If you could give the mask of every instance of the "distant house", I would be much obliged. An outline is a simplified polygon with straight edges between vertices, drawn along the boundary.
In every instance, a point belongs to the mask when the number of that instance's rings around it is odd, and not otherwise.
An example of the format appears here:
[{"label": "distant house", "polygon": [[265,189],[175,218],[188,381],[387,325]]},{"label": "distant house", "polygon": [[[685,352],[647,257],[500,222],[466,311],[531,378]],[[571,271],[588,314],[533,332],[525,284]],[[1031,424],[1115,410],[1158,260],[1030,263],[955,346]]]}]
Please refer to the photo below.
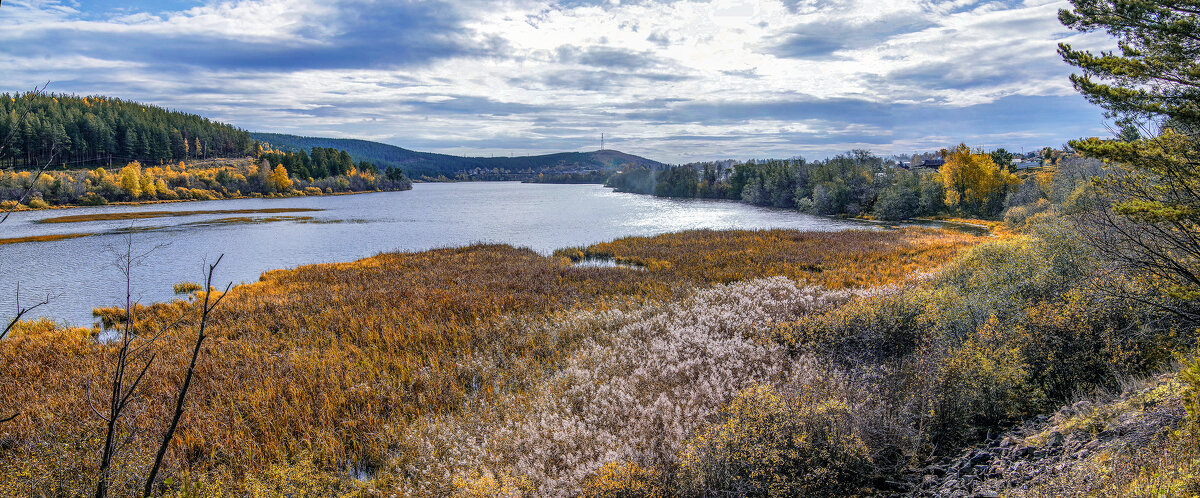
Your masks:
[{"label": "distant house", "polygon": [[932,158],[930,159],[925,159],[920,163],[919,167],[930,168],[939,168],[944,165],[945,162],[943,158]]},{"label": "distant house", "polygon": [[1029,160],[1025,161],[1022,161],[1015,164],[1014,168],[1018,169],[1022,169],[1038,167],[1042,166],[1042,162],[1039,160]]}]

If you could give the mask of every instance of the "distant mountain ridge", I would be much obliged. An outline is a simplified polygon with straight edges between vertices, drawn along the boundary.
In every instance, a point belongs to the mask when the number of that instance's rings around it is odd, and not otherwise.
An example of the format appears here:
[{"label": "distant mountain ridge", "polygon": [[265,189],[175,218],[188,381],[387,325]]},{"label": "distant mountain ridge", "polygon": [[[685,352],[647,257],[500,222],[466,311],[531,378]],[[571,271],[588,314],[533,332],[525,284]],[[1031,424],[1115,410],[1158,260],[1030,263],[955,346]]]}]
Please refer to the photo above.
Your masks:
[{"label": "distant mountain ridge", "polygon": [[411,178],[446,176],[450,177],[478,170],[507,170],[512,173],[527,172],[532,174],[569,172],[583,170],[615,170],[626,164],[660,168],[663,164],[653,160],[609,149],[590,152],[568,152],[530,156],[502,157],[468,157],[415,151],[392,145],[365,140],[311,137],[274,133],[252,132],[251,137],[256,140],[270,144],[275,149],[289,151],[309,150],[313,147],[333,148],[347,151],[357,161],[368,161],[383,168],[389,166],[400,168]]}]

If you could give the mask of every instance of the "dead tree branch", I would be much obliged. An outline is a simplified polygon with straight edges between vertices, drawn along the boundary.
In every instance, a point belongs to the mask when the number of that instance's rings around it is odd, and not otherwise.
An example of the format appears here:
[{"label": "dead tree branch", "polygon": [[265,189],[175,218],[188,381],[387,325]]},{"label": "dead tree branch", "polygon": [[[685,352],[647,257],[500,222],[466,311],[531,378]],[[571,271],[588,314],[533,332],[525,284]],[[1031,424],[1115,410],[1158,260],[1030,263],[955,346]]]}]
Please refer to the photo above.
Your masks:
[{"label": "dead tree branch", "polygon": [[205,294],[201,310],[201,316],[197,338],[192,353],[191,360],[177,398],[174,414],[168,429],[164,435],[145,484],[143,496],[147,497],[151,496],[156,478],[166,453],[176,431],[184,410],[186,399],[194,373],[201,347],[206,336],[206,328],[210,314],[215,307],[224,299],[232,285],[231,281],[223,292],[215,300],[211,300],[212,294],[214,290],[212,286],[213,273],[223,257],[223,253],[213,264],[209,265],[205,281]]},{"label": "dead tree branch", "polygon": [[125,276],[125,317],[112,376],[110,394],[107,410],[107,415],[102,417],[106,422],[106,434],[100,466],[99,477],[95,494],[96,498],[105,498],[107,494],[112,463],[119,449],[115,446],[120,417],[133,399],[138,388],[156,357],[152,355],[144,362],[139,371],[134,357],[136,337],[134,331],[134,304],[132,286],[132,269],[148,257],[151,251],[134,255],[132,235],[127,235],[124,253],[117,259],[117,266]]}]

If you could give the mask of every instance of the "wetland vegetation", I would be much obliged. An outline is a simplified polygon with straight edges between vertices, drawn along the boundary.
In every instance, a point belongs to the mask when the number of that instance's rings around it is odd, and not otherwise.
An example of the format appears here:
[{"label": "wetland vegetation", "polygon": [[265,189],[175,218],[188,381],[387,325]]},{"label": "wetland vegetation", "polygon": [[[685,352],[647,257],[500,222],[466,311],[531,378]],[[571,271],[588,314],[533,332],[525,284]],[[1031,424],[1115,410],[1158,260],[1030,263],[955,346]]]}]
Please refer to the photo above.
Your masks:
[{"label": "wetland vegetation", "polygon": [[[133,301],[133,263],[154,258],[124,240],[125,304],[94,309],[95,327],[71,327],[48,320],[22,320],[24,307],[0,334],[0,495],[341,496],[857,496],[861,495],[1194,496],[1200,493],[1200,283],[1200,52],[1194,43],[1200,24],[1195,8],[1180,3],[1075,0],[1058,18],[1078,31],[1104,30],[1121,41],[1120,52],[1096,54],[1059,45],[1061,57],[1084,72],[1071,78],[1077,90],[1116,117],[1117,137],[1074,140],[1048,166],[1018,178],[991,155],[962,145],[945,151],[946,163],[936,172],[888,171],[867,153],[853,153],[818,162],[770,161],[735,169],[725,181],[716,172],[674,167],[658,178],[633,168],[621,181],[666,197],[721,197],[821,213],[906,218],[914,213],[988,218],[994,237],[915,227],[875,231],[686,230],[579,244],[550,252],[493,243],[384,253],[350,262],[313,264],[264,272],[257,282],[217,289],[210,264],[204,285],[179,281],[176,300],[143,305]],[[215,167],[233,183],[258,181],[270,193],[292,195],[294,172],[341,175],[340,180],[368,182],[376,173],[343,162],[329,170],[329,150],[304,156],[261,149],[252,161]],[[118,176],[96,169],[78,182],[131,198],[194,195],[187,166],[143,168],[133,161]],[[94,214],[56,221],[97,223],[188,215],[264,214],[268,217],[228,216],[188,223],[241,224],[258,220],[319,221],[292,209]],[[121,133],[122,147],[161,157],[193,151],[183,129],[154,140]],[[22,202],[43,176],[31,175],[15,187]],[[202,121],[175,117],[185,129]]]},{"label": "wetland vegetation", "polygon": [[214,214],[256,214],[273,213],[314,212],[322,210],[313,208],[265,208],[261,209],[241,209],[207,210],[152,211],[121,212],[115,213],[96,213],[81,215],[70,215],[42,218],[37,220],[36,223],[47,223],[51,224],[66,223],[76,223],[92,221],[125,220]]},{"label": "wetland vegetation", "polygon": [[[439,451],[470,442],[436,429],[440,424],[472,424],[518,417],[524,406],[558,388],[555,377],[585,350],[609,343],[624,322],[632,323],[721,281],[750,281],[767,293],[830,293],[847,299],[847,289],[862,289],[846,275],[870,275],[870,283],[900,285],[906,276],[885,268],[932,269],[981,239],[965,234],[913,229],[900,232],[689,232],[659,237],[626,239],[585,251],[618,254],[647,268],[576,268],[568,259],[505,246],[485,245],[411,253],[386,254],[351,263],[315,265],[266,273],[258,283],[235,287],[215,313],[193,397],[167,467],[177,483],[195,483],[210,492],[281,492],[313,486],[355,487],[391,485],[431,491],[483,485],[483,467],[455,467],[447,479],[438,467]],[[46,322],[23,323],[1,346],[4,406],[20,407],[25,414],[4,427],[12,444],[0,455],[0,471],[9,493],[42,490],[72,494],[93,485],[96,463],[87,458],[101,421],[89,415],[86,382],[102,384],[112,345],[94,341],[97,330],[62,328]],[[177,382],[200,293],[177,302],[134,307],[134,329],[143,340],[162,331],[153,347],[162,353],[149,372],[144,390],[124,424],[127,447],[115,467],[113,486],[133,485],[147,463],[167,407],[159,402]],[[119,326],[125,311],[117,308],[96,311],[108,326]],[[718,405],[738,390],[724,385],[710,402]],[[742,313],[741,307],[711,303],[711,312]],[[358,482],[343,471],[349,467],[366,472],[372,479]],[[783,273],[801,281],[755,280]],[[790,316],[791,302],[772,312]],[[746,344],[745,348],[775,350],[778,346]],[[740,386],[753,377],[729,380]],[[716,293],[742,292],[721,287]]]}]

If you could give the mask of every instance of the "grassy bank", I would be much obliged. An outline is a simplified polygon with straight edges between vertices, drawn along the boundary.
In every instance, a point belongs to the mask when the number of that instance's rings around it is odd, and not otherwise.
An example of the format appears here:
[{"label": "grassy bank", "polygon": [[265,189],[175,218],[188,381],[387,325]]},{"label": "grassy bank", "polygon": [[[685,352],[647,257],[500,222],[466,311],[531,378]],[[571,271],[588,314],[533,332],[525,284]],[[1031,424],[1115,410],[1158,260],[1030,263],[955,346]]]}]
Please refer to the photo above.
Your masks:
[{"label": "grassy bank", "polygon": [[278,194],[265,196],[261,195],[233,195],[218,197],[205,197],[165,200],[119,201],[100,203],[76,203],[45,205],[34,203],[34,205],[15,203],[15,201],[6,201],[0,202],[0,209],[16,211],[31,211],[69,209],[85,207],[108,206],[142,206],[213,200],[227,200],[269,198],[283,198],[313,196],[331,196],[363,194],[380,192],[385,190],[363,190],[359,191],[331,192],[308,192],[296,191],[285,194]]}]

